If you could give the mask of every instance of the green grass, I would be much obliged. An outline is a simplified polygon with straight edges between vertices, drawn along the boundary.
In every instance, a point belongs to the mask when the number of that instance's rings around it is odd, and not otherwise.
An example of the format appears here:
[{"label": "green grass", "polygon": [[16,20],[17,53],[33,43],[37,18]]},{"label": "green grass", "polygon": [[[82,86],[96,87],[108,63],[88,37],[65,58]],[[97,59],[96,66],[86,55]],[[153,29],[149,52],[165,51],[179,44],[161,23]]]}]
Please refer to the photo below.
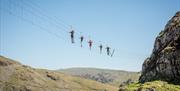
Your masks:
[{"label": "green grass", "polygon": [[142,83],[138,83],[138,82],[127,85],[123,87],[120,88],[123,89],[126,91],[135,91],[139,89],[142,89],[139,91],[146,91],[148,89],[154,89],[156,91],[180,91],[180,85],[176,85],[172,84],[162,81],[154,81],[150,82],[147,82],[143,84]]}]

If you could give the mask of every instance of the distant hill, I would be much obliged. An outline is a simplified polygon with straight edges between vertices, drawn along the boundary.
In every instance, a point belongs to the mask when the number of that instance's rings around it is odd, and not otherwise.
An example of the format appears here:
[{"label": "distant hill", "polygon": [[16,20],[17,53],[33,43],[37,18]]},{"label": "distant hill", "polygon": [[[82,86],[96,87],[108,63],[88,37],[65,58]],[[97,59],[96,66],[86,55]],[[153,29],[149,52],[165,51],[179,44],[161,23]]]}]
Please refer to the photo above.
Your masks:
[{"label": "distant hill", "polygon": [[117,91],[118,89],[117,87],[109,86],[111,85],[104,84],[94,81],[68,75],[60,72],[49,70],[41,69],[37,69],[29,67],[30,66],[23,65],[13,60],[0,56],[0,91]]},{"label": "distant hill", "polygon": [[117,87],[124,82],[129,81],[127,80],[132,81],[138,81],[140,74],[139,72],[132,72],[117,70],[102,69],[94,68],[70,68],[68,69],[60,69],[59,71],[69,75],[77,76],[80,77],[93,80],[103,83],[109,84],[114,86],[118,86]]}]

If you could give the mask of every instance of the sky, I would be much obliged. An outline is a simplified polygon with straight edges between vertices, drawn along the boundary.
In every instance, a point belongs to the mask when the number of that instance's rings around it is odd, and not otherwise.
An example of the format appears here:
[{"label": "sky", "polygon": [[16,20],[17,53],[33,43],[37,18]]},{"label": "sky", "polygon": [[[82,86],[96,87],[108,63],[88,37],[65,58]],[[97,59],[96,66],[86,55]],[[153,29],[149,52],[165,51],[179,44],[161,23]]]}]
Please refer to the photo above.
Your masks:
[{"label": "sky", "polygon": [[[33,67],[39,68],[50,69],[55,70],[56,69],[76,67],[90,67],[110,69],[133,71],[140,71],[144,60],[149,57],[153,49],[154,41],[159,32],[164,29],[165,26],[169,19],[178,11],[180,11],[180,0],[0,0],[0,55],[17,60],[23,64],[29,65]],[[75,32],[75,44],[71,44],[69,31],[71,30],[70,25]],[[114,48],[115,50],[113,57],[108,56],[107,57],[105,47],[110,45],[111,53]],[[82,34],[85,38],[82,49],[80,46],[80,40],[79,38]],[[93,42],[93,46],[92,50],[89,50],[87,41],[91,39]],[[100,54],[98,45],[103,44],[103,52],[104,53]]]}]

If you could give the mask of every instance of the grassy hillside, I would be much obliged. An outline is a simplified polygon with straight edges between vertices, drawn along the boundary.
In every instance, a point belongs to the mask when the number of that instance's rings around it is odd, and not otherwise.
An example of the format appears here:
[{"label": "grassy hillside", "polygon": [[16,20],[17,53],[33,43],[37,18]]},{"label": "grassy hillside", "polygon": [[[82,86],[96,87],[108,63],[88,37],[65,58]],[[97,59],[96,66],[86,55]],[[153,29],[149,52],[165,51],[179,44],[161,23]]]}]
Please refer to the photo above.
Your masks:
[{"label": "grassy hillside", "polygon": [[104,84],[94,81],[72,76],[59,72],[49,70],[41,69],[35,69],[25,65],[23,65],[10,59],[0,56],[0,91],[117,91],[118,89],[117,87],[109,86],[111,85]]},{"label": "grassy hillside", "polygon": [[118,91],[180,91],[180,85],[176,85],[172,84],[162,81],[154,81],[150,82],[147,82],[143,84],[141,83],[132,83],[128,85],[120,87],[120,90]]},{"label": "grassy hillside", "polygon": [[102,69],[92,68],[71,68],[67,69],[62,69],[58,71],[62,72],[66,74],[70,74],[71,75],[80,77],[93,80],[103,83],[109,84],[114,86],[119,87],[119,85],[128,80],[134,81],[138,81],[140,74],[141,73],[136,72],[132,72],[117,70]]}]

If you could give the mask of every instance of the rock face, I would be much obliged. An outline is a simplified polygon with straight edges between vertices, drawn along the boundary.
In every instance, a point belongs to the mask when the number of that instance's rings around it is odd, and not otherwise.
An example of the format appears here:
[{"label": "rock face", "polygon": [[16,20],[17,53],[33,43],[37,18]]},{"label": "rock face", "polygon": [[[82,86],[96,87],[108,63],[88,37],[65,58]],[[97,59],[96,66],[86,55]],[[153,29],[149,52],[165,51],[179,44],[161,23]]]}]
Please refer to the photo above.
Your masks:
[{"label": "rock face", "polygon": [[165,27],[165,29],[158,34],[160,35],[156,38],[153,51],[150,57],[145,60],[142,67],[142,74],[139,80],[141,82],[145,82],[155,80],[163,80],[177,84],[180,84],[180,11],[176,13],[174,17],[170,20],[169,21]]}]

